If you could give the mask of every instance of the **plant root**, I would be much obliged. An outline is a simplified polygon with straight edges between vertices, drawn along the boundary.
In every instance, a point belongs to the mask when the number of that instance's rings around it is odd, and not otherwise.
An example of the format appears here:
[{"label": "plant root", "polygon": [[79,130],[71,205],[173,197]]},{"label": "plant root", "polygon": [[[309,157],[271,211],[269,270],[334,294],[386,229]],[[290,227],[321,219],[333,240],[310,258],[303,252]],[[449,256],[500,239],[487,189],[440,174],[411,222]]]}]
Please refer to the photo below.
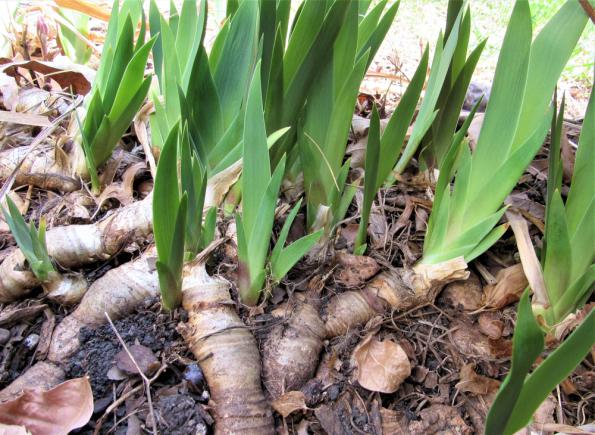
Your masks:
[{"label": "plant root", "polygon": [[[52,259],[62,267],[72,267],[108,259],[130,244],[145,240],[152,231],[152,194],[143,200],[121,208],[105,219],[97,223],[86,225],[71,225],[53,228],[48,231],[46,237],[48,253]],[[28,291],[41,284],[25,265],[25,260],[21,250],[17,249],[6,257],[0,267],[0,302],[8,302],[13,301],[26,295]]]},{"label": "plant root", "polygon": [[48,390],[65,380],[65,372],[58,366],[49,362],[40,361],[28,369],[0,392],[0,402],[8,401],[17,398],[25,389],[40,388],[44,390]]},{"label": "plant root", "polygon": [[279,393],[300,389],[315,371],[318,365],[320,351],[323,345],[323,340],[346,334],[351,329],[364,325],[374,316],[385,314],[389,309],[393,311],[405,311],[432,302],[445,285],[451,282],[468,278],[467,263],[460,257],[437,265],[418,264],[411,269],[398,269],[384,272],[375,277],[363,290],[349,291],[333,296],[326,307],[325,322],[318,314],[318,309],[312,306],[308,309],[303,308],[295,310],[285,326],[278,326],[273,329],[263,346],[263,366],[265,370],[265,384],[273,397],[277,397]]},{"label": "plant root", "polygon": [[410,269],[399,269],[383,272],[375,278],[361,291],[350,291],[337,295],[331,299],[327,308],[326,321],[326,333],[328,338],[343,335],[353,328],[363,325],[375,315],[384,313],[389,309],[393,311],[405,311],[432,302],[446,284],[455,281],[467,279],[469,275],[466,262],[460,257],[449,261],[434,265],[419,264]]},{"label": "plant root", "polygon": [[268,392],[273,398],[277,398],[287,391],[297,390],[313,377],[325,337],[325,326],[319,314],[320,302],[318,298],[309,298],[305,301],[297,301],[287,321],[273,327],[262,344],[263,360],[263,379]]},{"label": "plant root", "polygon": [[33,149],[34,145],[13,148],[0,152],[0,179],[5,180],[9,178],[21,160],[25,159],[16,174],[14,185],[32,185],[40,189],[64,192],[68,193],[76,191],[81,188],[81,184],[79,180],[70,176],[68,167],[62,167],[55,158],[55,152],[61,152],[55,149],[53,145],[43,145]]},{"label": "plant root", "polygon": [[256,341],[237,314],[234,303],[229,294],[229,283],[222,279],[209,277],[203,264],[195,261],[186,267],[183,285],[183,306],[188,312],[188,323],[180,326],[179,330],[192,352],[196,357],[208,383],[212,399],[212,405],[215,421],[215,434],[246,434],[263,435],[275,433],[271,407],[265,398],[261,385],[261,361]]},{"label": "plant root", "polygon": [[[11,302],[25,295],[27,291],[40,285],[40,282],[27,266],[27,262],[23,254],[19,249],[15,249],[12,254],[8,256],[0,266],[0,303]],[[78,302],[87,289],[87,283],[83,276],[76,274],[61,274],[53,271],[48,277],[47,281],[41,284],[45,292],[48,298],[62,304],[69,305]]]},{"label": "plant root", "polygon": [[86,327],[94,328],[106,323],[105,312],[113,319],[119,319],[129,314],[143,301],[148,298],[157,296],[159,292],[157,273],[153,265],[154,261],[155,251],[153,247],[138,258],[119,267],[112,269],[92,284],[77,308],[58,325],[54,331],[48,354],[48,360],[57,363],[63,363],[77,350],[80,344],[78,336],[81,328]]}]

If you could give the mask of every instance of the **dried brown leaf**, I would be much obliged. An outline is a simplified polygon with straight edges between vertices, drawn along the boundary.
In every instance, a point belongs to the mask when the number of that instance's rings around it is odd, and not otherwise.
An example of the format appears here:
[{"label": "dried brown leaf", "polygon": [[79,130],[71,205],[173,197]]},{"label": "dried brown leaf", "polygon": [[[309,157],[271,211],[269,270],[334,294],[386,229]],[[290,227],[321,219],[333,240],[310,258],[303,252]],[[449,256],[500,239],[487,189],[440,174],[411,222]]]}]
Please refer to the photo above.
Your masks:
[{"label": "dried brown leaf", "polygon": [[357,370],[357,380],[361,386],[369,390],[387,393],[392,393],[396,391],[401,384],[411,373],[411,365],[406,353],[400,345],[389,339],[380,342],[375,336],[369,335],[354,349],[353,356]]},{"label": "dried brown leaf", "polygon": [[485,395],[493,393],[498,390],[500,383],[499,381],[480,375],[475,372],[475,364],[465,364],[460,371],[460,380],[455,387],[461,392],[467,392],[479,395]]},{"label": "dried brown leaf", "polygon": [[60,384],[49,391],[35,390],[26,390],[21,396],[14,400],[0,404],[0,423],[4,424],[24,426],[34,434],[50,435],[55,434],[65,434],[74,429],[84,426],[91,418],[93,411],[93,397],[90,384],[87,377],[70,380]]},{"label": "dried brown leaf", "polygon": [[499,309],[518,301],[523,292],[529,284],[526,277],[521,264],[517,264],[501,270],[496,275],[497,284],[493,285],[484,286],[484,306]]},{"label": "dried brown leaf", "polygon": [[52,125],[52,123],[47,116],[40,115],[36,114],[32,114],[0,110],[0,122],[5,123],[12,123],[24,125],[36,126],[43,127],[47,127]]},{"label": "dried brown leaf", "polygon": [[308,408],[305,402],[305,396],[303,392],[299,391],[289,391],[273,401],[272,404],[273,409],[283,416],[285,418],[295,411],[304,410],[308,409]]},{"label": "dried brown leaf", "polygon": [[34,71],[38,73],[46,75],[57,82],[60,86],[68,90],[71,88],[75,94],[85,95],[90,91],[92,82],[95,74],[88,68],[72,63],[66,57],[61,57],[60,59],[52,61],[41,61],[33,60],[16,62],[12,62],[2,66],[2,71],[10,76],[15,77],[18,75],[18,68],[22,68]]},{"label": "dried brown leaf", "polygon": [[421,421],[414,421],[409,424],[408,432],[412,435],[441,434],[448,435],[470,435],[472,430],[461,417],[457,408],[449,406],[436,404],[424,409],[420,413]]},{"label": "dried brown leaf", "polygon": [[[159,368],[160,364],[157,358],[152,351],[152,350],[145,346],[141,345],[133,345],[128,347],[131,355],[143,374],[149,375]],[[138,370],[136,366],[129,356],[127,350],[122,350],[116,355],[115,359],[116,367],[122,371],[129,374],[137,374]]]},{"label": "dried brown leaf", "polygon": [[380,267],[376,261],[370,257],[353,255],[343,251],[337,253],[337,261],[340,266],[336,274],[336,279],[338,282],[346,287],[356,287],[361,285],[378,273],[380,269]]},{"label": "dried brown leaf", "polygon": [[482,312],[478,317],[478,323],[480,331],[491,339],[496,340],[503,336],[504,324],[500,319],[498,313],[494,312]]},{"label": "dried brown leaf", "polygon": [[452,332],[451,337],[452,342],[459,352],[467,356],[491,360],[511,356],[512,346],[510,341],[504,339],[492,340],[480,332],[476,327],[462,322],[458,322],[455,331]]},{"label": "dried brown leaf", "polygon": [[483,293],[480,281],[477,275],[471,272],[468,279],[453,282],[447,285],[441,293],[440,297],[440,301],[454,308],[460,308],[464,310],[471,311],[478,310],[481,306]]},{"label": "dried brown leaf", "polygon": [[48,306],[44,304],[34,304],[27,306],[9,306],[4,309],[0,312],[0,325],[10,324],[16,321],[26,321],[37,316],[37,314],[45,309]]},{"label": "dried brown leaf", "polygon": [[397,411],[385,408],[381,408],[380,412],[382,424],[382,434],[402,434],[407,433],[408,429],[408,424],[409,422],[405,413],[401,411]]},{"label": "dried brown leaf", "polygon": [[548,300],[546,287],[540,262],[535,252],[529,232],[526,220],[516,212],[510,210],[505,213],[514,233],[525,276],[534,294],[533,303],[544,306],[548,305]]}]

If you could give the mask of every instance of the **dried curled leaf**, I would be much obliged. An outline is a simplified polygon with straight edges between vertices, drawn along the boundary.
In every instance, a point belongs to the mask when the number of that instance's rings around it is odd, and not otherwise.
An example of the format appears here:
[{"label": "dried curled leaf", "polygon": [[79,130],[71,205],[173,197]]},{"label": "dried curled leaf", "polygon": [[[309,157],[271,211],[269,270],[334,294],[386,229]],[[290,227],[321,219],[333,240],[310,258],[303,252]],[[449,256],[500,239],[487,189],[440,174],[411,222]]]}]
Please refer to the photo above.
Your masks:
[{"label": "dried curled leaf", "polygon": [[94,71],[84,66],[72,63],[68,58],[62,56],[50,61],[41,61],[33,60],[8,63],[2,67],[2,71],[8,75],[14,77],[18,75],[17,69],[22,68],[30,70],[46,75],[56,81],[62,87],[68,89],[72,87],[73,92],[77,94],[84,95],[90,91],[92,82],[94,78]]},{"label": "dried curled leaf", "polygon": [[383,341],[378,341],[374,336],[370,335],[354,349],[353,356],[357,369],[357,379],[360,385],[368,390],[386,393],[392,393],[396,391],[400,385],[411,373],[411,365],[406,353],[400,345],[388,339]]},{"label": "dried curled leaf", "polygon": [[523,292],[529,285],[521,264],[520,263],[498,271],[496,277],[497,283],[494,285],[489,285],[484,288],[485,305],[486,307],[499,309],[518,301]]},{"label": "dried curled leaf", "polygon": [[152,351],[152,350],[145,346],[136,344],[129,347],[129,351],[134,359],[134,363],[130,358],[129,354],[124,350],[120,351],[115,358],[116,367],[123,372],[129,374],[137,374],[138,372],[137,365],[144,375],[149,375],[156,371],[160,366],[159,361]]},{"label": "dried curled leaf", "polygon": [[273,401],[271,405],[272,405],[273,409],[283,416],[285,418],[289,416],[292,413],[299,410],[306,410],[307,406],[305,402],[305,396],[303,392],[299,391],[289,391]]},{"label": "dried curled leaf", "polygon": [[38,389],[25,391],[21,396],[11,401],[0,404],[0,424],[23,426],[32,433],[48,435],[55,434],[65,434],[74,429],[84,426],[91,418],[93,411],[93,397],[88,377],[83,377],[64,382],[50,390],[44,391]]},{"label": "dried curled leaf", "polygon": [[461,392],[469,392],[478,395],[485,395],[493,393],[498,390],[500,383],[499,381],[480,375],[475,372],[475,364],[466,364],[461,368],[460,375],[460,381],[456,384],[456,388]]},{"label": "dried curled leaf", "polygon": [[439,433],[446,434],[452,434],[469,435],[473,432],[471,429],[460,416],[459,412],[456,408],[444,405],[433,405],[428,408],[424,409],[420,412],[421,421],[410,422],[408,434],[416,435],[435,434]]},{"label": "dried curled leaf", "polygon": [[489,360],[506,357],[510,357],[512,350],[512,343],[502,338],[495,340],[489,338],[480,332],[476,326],[467,324],[462,322],[458,322],[454,331],[451,335],[451,340],[454,346],[463,354],[470,357],[483,358]]}]

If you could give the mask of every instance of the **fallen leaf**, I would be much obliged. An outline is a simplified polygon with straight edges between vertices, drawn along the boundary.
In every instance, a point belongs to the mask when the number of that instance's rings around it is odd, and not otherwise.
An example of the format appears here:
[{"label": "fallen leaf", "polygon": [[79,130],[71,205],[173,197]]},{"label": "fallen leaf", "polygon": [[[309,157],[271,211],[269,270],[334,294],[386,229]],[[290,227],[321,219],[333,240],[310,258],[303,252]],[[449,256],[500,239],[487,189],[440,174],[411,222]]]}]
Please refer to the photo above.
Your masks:
[{"label": "fallen leaf", "polygon": [[341,227],[338,233],[337,241],[337,245],[343,248],[351,248],[353,247],[358,230],[359,226],[358,224],[348,224],[342,227]]},{"label": "fallen leaf", "polygon": [[[145,346],[136,344],[135,345],[129,346],[128,349],[134,360],[144,375],[150,374],[159,368],[160,364],[157,358],[152,351],[152,350]],[[115,357],[116,367],[122,371],[129,374],[137,374],[138,370],[136,366],[129,356],[127,351],[122,349]]]},{"label": "fallen leaf", "polygon": [[308,408],[305,402],[305,396],[303,392],[299,391],[289,391],[273,401],[272,404],[273,409],[286,418],[292,413],[299,410],[307,410]]},{"label": "fallen leaf", "polygon": [[131,204],[134,200],[134,195],[133,188],[136,177],[147,169],[144,162],[138,162],[128,167],[122,176],[122,181],[119,183],[111,183],[106,187],[97,200],[97,210],[101,209],[105,202],[110,199],[116,199],[122,207]]},{"label": "fallen leaf", "polygon": [[570,313],[567,317],[557,324],[554,330],[554,338],[558,341],[562,341],[562,339],[572,331],[580,324],[581,324],[585,317],[589,314],[591,310],[595,309],[595,302],[591,302],[575,313]]},{"label": "fallen leaf", "polygon": [[478,276],[471,272],[468,279],[453,282],[447,285],[441,293],[440,297],[440,301],[454,308],[461,309],[468,311],[474,311],[478,309],[482,306],[482,295],[483,297],[482,287]]},{"label": "fallen leaf", "polygon": [[408,432],[408,426],[409,422],[405,413],[401,411],[397,411],[385,408],[381,408],[380,412],[382,424],[382,434],[404,434]]},{"label": "fallen leaf", "polygon": [[337,435],[345,433],[339,416],[331,406],[325,404],[315,409],[314,413],[320,424],[325,432],[330,435]]},{"label": "fallen leaf", "polygon": [[436,404],[424,409],[419,414],[422,421],[414,421],[409,424],[408,433],[412,435],[441,434],[464,435],[471,434],[472,430],[461,417],[458,410],[451,406]]},{"label": "fallen leaf", "polygon": [[480,331],[491,339],[496,340],[502,337],[503,334],[504,324],[499,318],[499,314],[495,312],[482,312],[478,317],[478,323]]},{"label": "fallen leaf", "polygon": [[84,426],[91,418],[93,411],[93,397],[91,387],[87,376],[63,382],[49,391],[36,390],[25,390],[21,396],[11,401],[0,404],[0,423],[4,424],[24,426],[34,435],[41,434],[45,435],[60,434],[65,434],[74,429]]},{"label": "fallen leaf", "polygon": [[493,285],[487,285],[484,289],[484,304],[486,307],[499,309],[518,301],[523,292],[529,285],[521,264],[517,264],[501,270],[496,275],[497,284]]},{"label": "fallen leaf", "polygon": [[18,68],[22,68],[34,71],[38,73],[46,75],[57,82],[60,86],[68,90],[72,87],[73,92],[77,94],[84,95],[90,91],[92,82],[95,74],[92,69],[74,63],[64,56],[60,56],[51,61],[41,61],[33,60],[8,63],[2,66],[2,71],[8,75],[14,77],[18,75]]},{"label": "fallen leaf", "polygon": [[548,305],[548,300],[547,291],[540,262],[536,254],[529,232],[528,226],[526,220],[516,212],[510,210],[505,213],[514,233],[524,274],[534,294],[532,303],[544,306]]},{"label": "fallen leaf", "polygon": [[35,304],[28,306],[9,306],[1,311],[0,312],[0,325],[10,324],[16,321],[26,321],[37,316],[37,314],[45,309],[48,306],[44,304]]},{"label": "fallen leaf", "polygon": [[392,393],[396,391],[401,384],[411,373],[411,365],[406,353],[400,345],[389,339],[380,341],[370,334],[354,349],[353,356],[357,370],[357,380],[361,386],[371,391],[376,391],[386,393]]},{"label": "fallen leaf", "polygon": [[340,266],[335,276],[337,281],[338,282],[346,287],[356,287],[361,285],[378,273],[380,266],[372,257],[353,255],[343,251],[338,252],[336,257],[337,261]]},{"label": "fallen leaf", "polygon": [[48,127],[52,125],[52,123],[47,116],[40,115],[0,110],[0,122],[5,123],[11,123],[25,125],[44,127]]},{"label": "fallen leaf", "polygon": [[465,364],[460,371],[460,381],[454,386],[461,392],[467,392],[479,395],[483,395],[490,394],[498,390],[500,382],[494,379],[489,378],[485,376],[479,375],[475,372],[475,364]]},{"label": "fallen leaf", "polygon": [[454,331],[450,336],[452,342],[459,351],[463,354],[470,357],[483,358],[491,360],[510,356],[512,351],[512,343],[504,339],[493,340],[484,335],[475,327],[462,322],[458,322]]}]

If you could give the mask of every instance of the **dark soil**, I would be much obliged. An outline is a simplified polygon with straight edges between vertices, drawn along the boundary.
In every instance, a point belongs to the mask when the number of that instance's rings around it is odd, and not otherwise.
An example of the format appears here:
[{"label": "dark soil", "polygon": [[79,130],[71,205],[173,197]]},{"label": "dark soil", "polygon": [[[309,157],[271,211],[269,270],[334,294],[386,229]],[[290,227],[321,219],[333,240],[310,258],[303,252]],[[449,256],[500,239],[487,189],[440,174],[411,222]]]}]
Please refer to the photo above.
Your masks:
[{"label": "dark soil", "polygon": [[[176,331],[176,325],[181,321],[185,321],[185,311],[179,310],[170,314],[163,313],[158,300],[147,300],[135,314],[113,322],[116,329],[128,347],[141,344],[151,350],[161,363],[168,366],[151,386],[151,392],[153,399],[153,408],[160,433],[183,435],[206,433],[212,422],[210,415],[202,408],[209,397],[199,367],[189,359],[182,339]],[[89,375],[95,401],[95,413],[92,420],[80,433],[92,433],[105,412],[112,403],[132,388],[142,384],[139,376],[113,376],[116,355],[123,349],[112,327],[108,324],[96,329],[83,328],[80,333],[81,348],[70,360],[67,369],[67,378],[74,378]],[[117,423],[114,429],[114,417],[106,418],[101,426],[100,433],[112,431],[117,434],[125,434],[129,430],[143,429],[150,431],[149,406],[144,392],[141,387],[137,394],[130,395],[114,413]]]}]

